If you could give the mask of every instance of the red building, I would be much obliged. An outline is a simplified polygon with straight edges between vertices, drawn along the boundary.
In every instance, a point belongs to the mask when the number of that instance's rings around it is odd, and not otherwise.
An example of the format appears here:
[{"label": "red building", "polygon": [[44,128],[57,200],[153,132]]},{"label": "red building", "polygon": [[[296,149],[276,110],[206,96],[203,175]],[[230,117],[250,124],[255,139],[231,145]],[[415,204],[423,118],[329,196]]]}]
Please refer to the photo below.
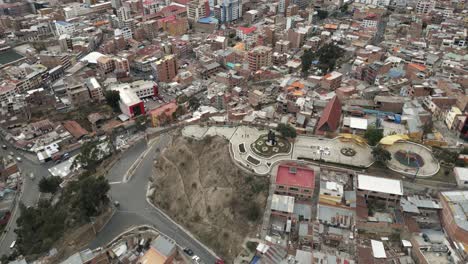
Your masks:
[{"label": "red building", "polygon": [[312,169],[305,167],[300,167],[294,164],[283,164],[278,167],[276,179],[276,188],[275,193],[283,195],[293,196],[299,199],[311,199],[313,195],[315,184],[315,173]]},{"label": "red building", "polygon": [[325,108],[318,123],[317,129],[316,130],[316,134],[323,134],[327,132],[334,132],[339,128],[341,117],[341,113],[342,109],[341,107],[341,103],[337,96],[335,96],[328,103]]}]

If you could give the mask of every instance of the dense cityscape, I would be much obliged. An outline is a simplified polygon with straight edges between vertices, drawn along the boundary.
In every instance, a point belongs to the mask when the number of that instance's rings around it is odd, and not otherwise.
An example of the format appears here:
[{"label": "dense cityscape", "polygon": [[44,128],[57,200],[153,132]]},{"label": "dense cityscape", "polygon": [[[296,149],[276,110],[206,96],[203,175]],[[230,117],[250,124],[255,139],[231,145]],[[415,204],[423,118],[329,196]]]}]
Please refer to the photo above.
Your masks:
[{"label": "dense cityscape", "polygon": [[225,264],[468,264],[468,61],[468,0],[27,0],[0,0],[0,264]]}]

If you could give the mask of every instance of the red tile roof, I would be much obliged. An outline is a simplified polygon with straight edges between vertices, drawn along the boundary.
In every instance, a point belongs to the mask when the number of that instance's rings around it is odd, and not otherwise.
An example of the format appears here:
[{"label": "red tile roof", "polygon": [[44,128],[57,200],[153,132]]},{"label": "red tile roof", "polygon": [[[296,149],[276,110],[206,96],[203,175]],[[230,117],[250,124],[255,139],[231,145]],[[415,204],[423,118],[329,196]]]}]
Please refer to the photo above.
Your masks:
[{"label": "red tile roof", "polygon": [[71,120],[69,121],[65,121],[63,124],[64,127],[74,138],[79,139],[84,136],[88,134],[88,131],[79,125],[76,121]]},{"label": "red tile roof", "polygon": [[256,27],[252,26],[254,27],[239,27],[237,28],[243,32],[243,34],[249,34],[255,31],[256,29]]},{"label": "red tile roof", "polygon": [[341,116],[341,103],[337,96],[334,96],[326,106],[318,123],[317,130],[323,132],[332,132],[337,130],[340,122]]},{"label": "red tile roof", "polygon": [[[308,188],[313,189],[315,185],[315,175],[313,170],[308,168],[293,166],[295,165],[279,165],[276,178],[276,184],[290,186],[294,186],[302,188]],[[296,168],[296,173],[291,173],[289,169],[292,167]]]}]

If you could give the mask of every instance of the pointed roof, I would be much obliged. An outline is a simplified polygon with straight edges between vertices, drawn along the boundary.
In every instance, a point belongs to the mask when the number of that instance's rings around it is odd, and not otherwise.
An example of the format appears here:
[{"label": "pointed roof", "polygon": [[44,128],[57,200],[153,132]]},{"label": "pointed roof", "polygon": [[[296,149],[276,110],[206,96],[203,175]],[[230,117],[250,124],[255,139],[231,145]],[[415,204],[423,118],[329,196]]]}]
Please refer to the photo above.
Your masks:
[{"label": "pointed roof", "polygon": [[341,107],[341,103],[337,96],[334,96],[328,103],[326,106],[318,123],[317,130],[321,132],[332,132],[337,130],[340,122],[342,109]]}]

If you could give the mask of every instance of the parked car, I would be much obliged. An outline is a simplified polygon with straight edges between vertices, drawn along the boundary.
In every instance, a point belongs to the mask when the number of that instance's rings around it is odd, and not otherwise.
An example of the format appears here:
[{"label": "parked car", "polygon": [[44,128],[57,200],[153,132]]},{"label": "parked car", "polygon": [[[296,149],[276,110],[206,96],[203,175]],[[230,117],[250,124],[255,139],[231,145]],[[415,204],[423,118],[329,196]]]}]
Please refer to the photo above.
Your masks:
[{"label": "parked car", "polygon": [[20,157],[16,157],[16,160],[19,162],[23,161],[22,160],[22,158]]},{"label": "parked car", "polygon": [[7,149],[7,146],[6,145],[2,145],[3,150],[4,149]]},{"label": "parked car", "polygon": [[193,256],[194,254],[194,253],[190,248],[186,248],[182,250],[189,256]]},{"label": "parked car", "polygon": [[14,248],[16,244],[16,240],[12,242],[10,246],[10,249],[13,249]]},{"label": "parked car", "polygon": [[120,205],[119,201],[114,201],[114,203],[113,203],[115,207],[119,207]]},{"label": "parked car", "polygon": [[196,263],[200,263],[201,260],[200,257],[199,257],[196,255],[192,257],[192,260]]},{"label": "parked car", "polygon": [[34,180],[34,177],[35,179],[34,173],[31,172],[30,175],[30,179],[33,180]]}]

